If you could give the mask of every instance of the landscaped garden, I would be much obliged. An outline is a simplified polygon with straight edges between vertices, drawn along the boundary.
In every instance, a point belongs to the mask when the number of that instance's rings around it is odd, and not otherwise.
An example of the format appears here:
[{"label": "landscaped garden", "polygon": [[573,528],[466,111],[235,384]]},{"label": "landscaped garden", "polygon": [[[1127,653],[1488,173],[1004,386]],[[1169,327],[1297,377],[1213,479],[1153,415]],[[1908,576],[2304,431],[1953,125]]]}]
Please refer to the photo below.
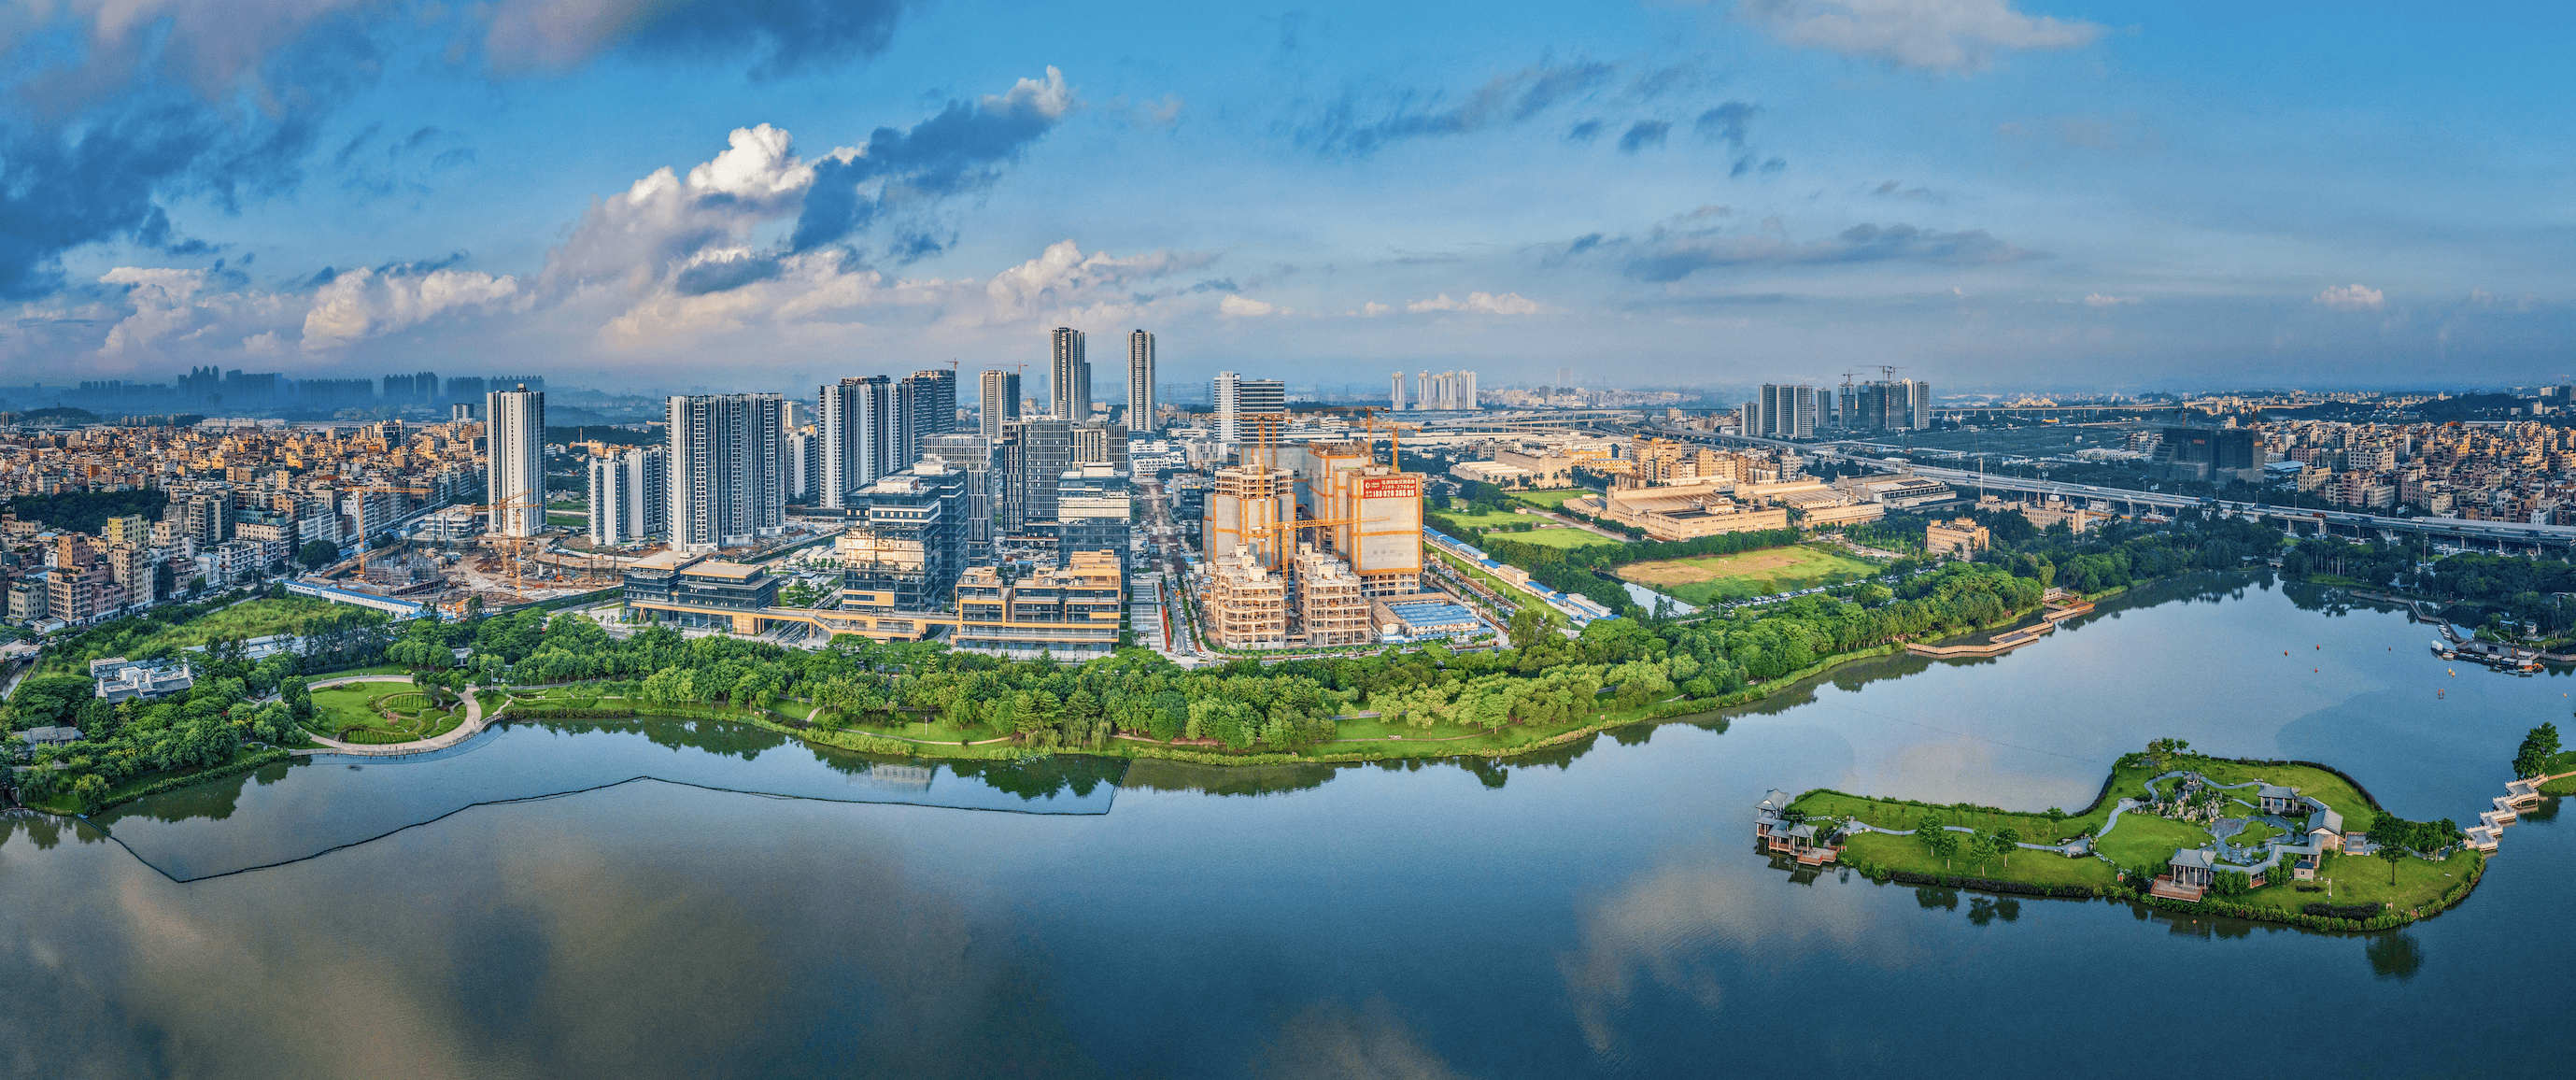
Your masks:
[{"label": "landscaped garden", "polygon": [[1633,563],[1617,568],[1617,576],[1697,605],[1747,599],[1824,584],[1868,578],[1880,572],[1879,565],[1842,552],[1802,544],[1729,554]]},{"label": "landscaped garden", "polygon": [[311,690],[313,717],[308,726],[326,737],[349,743],[384,744],[419,741],[454,729],[463,720],[466,709],[456,694],[443,690],[422,691],[405,682],[357,682]]},{"label": "landscaped garden", "polygon": [[2227,838],[2227,842],[2235,846],[2250,850],[2257,850],[2271,838],[2287,834],[2287,830],[2267,823],[2256,821],[2247,823],[2241,831]]},{"label": "landscaped garden", "polygon": [[[2229,914],[2347,928],[2409,920],[2455,903],[2483,869],[2482,853],[2460,844],[2457,828],[2449,823],[2410,823],[2382,814],[2352,781],[2329,769],[2313,765],[2203,758],[2161,741],[2155,750],[2122,758],[2096,804],[2072,815],[2055,809],[2042,813],[1866,798],[1821,789],[1802,796],[1789,809],[1824,829],[1828,821],[1855,820],[1892,831],[1961,826],[1988,838],[2009,830],[2023,842],[2052,844],[2089,834],[2098,854],[2074,859],[2024,848],[2003,859],[1990,844],[1968,843],[1971,834],[1949,831],[1960,842],[1935,846],[1924,833],[1902,836],[1863,832],[1849,836],[1841,861],[1875,877],[1973,879],[2040,887],[2089,886],[2100,894],[2145,897],[2145,881],[2164,874],[2178,850],[2215,847],[2212,833],[2201,826],[2208,796],[2216,795],[2221,820],[2254,818],[2250,789],[2229,786],[2257,782],[2293,787],[2343,816],[2347,832],[2370,831],[2372,844],[2395,851],[2396,860],[2328,851],[2309,880],[2294,880],[2286,853],[2261,887],[2216,887],[2204,903]],[[2270,822],[2248,821],[2229,841],[2250,850],[2303,838]],[[2151,793],[2148,780],[2176,771],[2198,774],[2213,786],[2190,793],[2199,809],[2172,802],[2179,785],[2167,778]],[[2124,810],[2104,832],[2112,810],[2122,799],[2154,800],[2161,795],[2166,802]]]}]

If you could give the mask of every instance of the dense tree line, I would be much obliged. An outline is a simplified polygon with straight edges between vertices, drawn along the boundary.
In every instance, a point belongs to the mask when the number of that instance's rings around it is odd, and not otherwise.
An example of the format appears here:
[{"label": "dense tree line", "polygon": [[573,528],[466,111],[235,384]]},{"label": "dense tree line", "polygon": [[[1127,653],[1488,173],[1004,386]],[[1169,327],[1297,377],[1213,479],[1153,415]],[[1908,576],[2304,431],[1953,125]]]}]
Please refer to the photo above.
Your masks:
[{"label": "dense tree line", "polygon": [[[195,660],[196,678],[192,689],[157,701],[126,700],[112,704],[94,696],[94,683],[80,675],[43,675],[24,680],[7,706],[11,728],[68,724],[81,728],[83,742],[37,750],[33,767],[19,777],[21,799],[38,802],[67,792],[83,808],[95,807],[117,782],[143,773],[210,767],[228,762],[250,741],[290,747],[303,741],[296,726],[312,712],[299,672],[305,659],[289,652],[252,663],[236,642],[222,642]],[[278,695],[264,704],[256,699]]]},{"label": "dense tree line", "polygon": [[99,535],[109,518],[139,515],[148,520],[159,520],[167,501],[167,493],[157,489],[120,491],[72,492],[48,495],[26,494],[7,499],[0,509],[14,513],[21,521],[39,521],[51,528]]}]

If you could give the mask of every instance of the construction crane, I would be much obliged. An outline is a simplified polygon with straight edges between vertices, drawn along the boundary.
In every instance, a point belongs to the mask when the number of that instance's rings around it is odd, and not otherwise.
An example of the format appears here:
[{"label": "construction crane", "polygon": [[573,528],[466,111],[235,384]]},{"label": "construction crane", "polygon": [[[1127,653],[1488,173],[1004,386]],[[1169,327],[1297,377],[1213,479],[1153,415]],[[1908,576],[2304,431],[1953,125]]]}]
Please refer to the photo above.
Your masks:
[{"label": "construction crane", "polygon": [[[543,542],[535,536],[488,536],[509,571],[510,588],[515,594],[523,587],[522,568],[529,553],[522,548],[542,549]],[[489,515],[496,510],[502,511],[505,522],[510,510],[533,510],[538,516],[539,527],[543,525],[544,501],[542,495],[534,492],[524,492],[509,497],[498,503],[476,504],[464,508],[473,513]]]}]

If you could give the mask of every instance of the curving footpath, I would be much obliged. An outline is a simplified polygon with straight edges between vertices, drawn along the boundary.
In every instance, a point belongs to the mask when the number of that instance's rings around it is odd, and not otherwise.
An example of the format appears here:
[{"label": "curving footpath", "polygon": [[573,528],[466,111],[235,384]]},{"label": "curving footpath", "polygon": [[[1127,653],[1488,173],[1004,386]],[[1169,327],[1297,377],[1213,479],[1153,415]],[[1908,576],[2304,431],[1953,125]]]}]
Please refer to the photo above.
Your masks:
[{"label": "curving footpath", "polygon": [[[296,756],[312,756],[322,754],[383,757],[411,756],[439,751],[458,745],[479,734],[486,726],[476,686],[468,685],[462,691],[468,714],[457,727],[446,733],[422,741],[393,744],[358,744],[341,742],[308,732],[308,737],[321,746],[317,749],[299,749],[291,752]],[[400,675],[368,675],[319,680],[308,685],[313,689],[364,682],[410,682],[409,677]],[[507,702],[494,713],[494,720],[507,710]]]}]

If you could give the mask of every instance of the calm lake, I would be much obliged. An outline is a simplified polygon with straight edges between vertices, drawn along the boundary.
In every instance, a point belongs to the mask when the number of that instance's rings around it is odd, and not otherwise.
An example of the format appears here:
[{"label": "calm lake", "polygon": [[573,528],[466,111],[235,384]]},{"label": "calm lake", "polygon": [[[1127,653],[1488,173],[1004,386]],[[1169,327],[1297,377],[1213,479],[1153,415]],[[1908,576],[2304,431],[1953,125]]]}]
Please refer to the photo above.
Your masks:
[{"label": "calm lake", "polygon": [[1917,1075],[2156,1076],[2201,1069],[2398,1077],[2555,1075],[2576,1048],[2544,986],[2576,961],[2576,844],[2548,806],[2508,831],[2484,884],[2462,908],[2398,933],[2344,936],[2150,914],[2119,903],[1995,899],[1779,870],[1751,849],[1751,807],[1766,789],[1815,787],[2036,809],[2090,803],[2112,759],[2164,735],[2219,754],[2312,759],[2341,767],[2401,816],[2471,821],[2501,789],[2524,730],[2569,715],[2576,678],[2505,676],[2429,655],[2430,628],[2305,587],[2214,577],[2148,589],[2012,655],[1978,662],[1873,659],[1749,711],[1612,733],[1537,762],[1232,770],[1064,759],[969,771],[828,755],[755,731],[708,723],[511,725],[457,752],[408,763],[324,759],[146,800],[86,822],[15,818],[0,849],[0,1072],[44,1077],[989,1077]]}]

